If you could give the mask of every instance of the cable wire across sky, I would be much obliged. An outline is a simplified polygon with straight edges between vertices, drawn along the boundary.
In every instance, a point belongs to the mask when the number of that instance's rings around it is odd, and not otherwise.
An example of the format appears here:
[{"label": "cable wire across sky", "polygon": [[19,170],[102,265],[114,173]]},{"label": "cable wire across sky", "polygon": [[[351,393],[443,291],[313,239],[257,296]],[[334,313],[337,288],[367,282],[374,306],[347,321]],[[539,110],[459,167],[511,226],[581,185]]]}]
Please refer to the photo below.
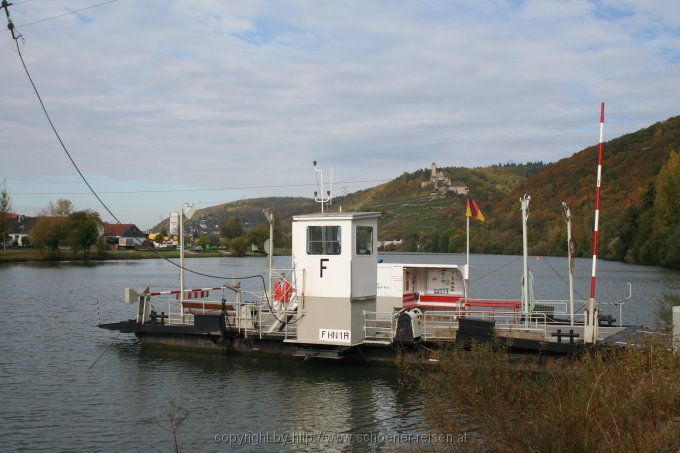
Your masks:
[{"label": "cable wire across sky", "polygon": [[[45,22],[66,16],[84,11],[102,6],[113,3],[120,0],[109,0],[104,2],[92,5],[82,8],[64,13],[35,21],[24,24],[18,25],[15,27],[18,29]],[[25,0],[21,2],[13,3],[14,7],[15,6],[32,0]]]},{"label": "cable wire across sky", "polygon": [[[159,189],[139,190],[117,191],[99,191],[98,194],[131,194],[154,193],[192,192],[211,191],[251,190],[266,189],[291,188],[317,186],[317,184],[311,183],[304,183],[302,184],[287,184],[269,185],[247,186],[222,187],[218,188],[196,188],[174,189]],[[88,195],[92,192],[15,192],[14,195]],[[339,181],[333,184],[345,184],[378,183],[392,181],[389,179],[374,179],[372,180]]]},{"label": "cable wire across sky", "polygon": [[[21,35],[15,36],[14,29],[10,16],[7,2],[3,2],[3,8],[5,10],[8,20],[8,27],[12,34],[18,55],[24,70],[50,126],[60,145],[74,168],[84,183],[97,200],[118,224],[122,223],[103,200],[99,196],[80,169],[68,150],[56,128],[47,110],[37,87],[24,60],[19,41]],[[234,276],[218,276],[194,270],[181,265],[162,255],[153,248],[146,245],[136,237],[140,245],[162,259],[174,266],[196,275],[223,280],[244,280],[256,278],[262,279],[261,280],[267,302],[271,307],[269,298],[266,292],[266,285],[265,280],[262,274],[238,277]]]}]

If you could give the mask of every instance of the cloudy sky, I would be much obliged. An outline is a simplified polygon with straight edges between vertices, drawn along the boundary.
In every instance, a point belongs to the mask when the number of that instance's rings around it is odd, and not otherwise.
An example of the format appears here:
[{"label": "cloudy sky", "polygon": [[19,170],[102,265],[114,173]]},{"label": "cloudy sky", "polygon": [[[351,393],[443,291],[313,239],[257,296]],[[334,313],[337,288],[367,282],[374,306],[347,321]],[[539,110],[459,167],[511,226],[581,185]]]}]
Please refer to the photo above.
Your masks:
[{"label": "cloudy sky", "polygon": [[[334,176],[336,193],[351,191],[436,163],[446,166],[477,166],[501,162],[556,161],[598,141],[599,101],[607,101],[606,138],[612,138],[680,113],[680,4],[677,0],[529,1],[224,1],[120,0],[74,14],[22,27],[26,24],[100,3],[105,0],[18,0],[10,11],[25,40],[21,50],[59,131],[84,173],[122,221],[149,227],[186,200],[204,207],[236,199],[270,195],[310,195],[314,188],[313,160]],[[20,64],[8,32],[0,43],[0,158],[0,179],[5,178],[17,212],[33,214],[60,196],[72,199],[76,207],[102,210],[80,180],[52,134]]]}]

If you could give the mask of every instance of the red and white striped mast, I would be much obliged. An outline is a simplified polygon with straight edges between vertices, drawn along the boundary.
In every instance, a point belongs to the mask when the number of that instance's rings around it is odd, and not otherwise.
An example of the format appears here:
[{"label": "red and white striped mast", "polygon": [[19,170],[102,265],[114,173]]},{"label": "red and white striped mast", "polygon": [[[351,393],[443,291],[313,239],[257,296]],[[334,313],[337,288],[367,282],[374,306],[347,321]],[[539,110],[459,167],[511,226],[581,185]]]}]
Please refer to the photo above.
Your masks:
[{"label": "red and white striped mast", "polygon": [[605,104],[603,101],[601,105],[598,156],[595,209],[593,237],[593,258],[591,280],[591,288],[590,297],[587,303],[586,311],[585,330],[585,342],[590,343],[594,343],[597,339],[598,313],[596,301],[596,278],[599,230],[600,203],[601,195],[601,184],[603,157],[604,123]]}]

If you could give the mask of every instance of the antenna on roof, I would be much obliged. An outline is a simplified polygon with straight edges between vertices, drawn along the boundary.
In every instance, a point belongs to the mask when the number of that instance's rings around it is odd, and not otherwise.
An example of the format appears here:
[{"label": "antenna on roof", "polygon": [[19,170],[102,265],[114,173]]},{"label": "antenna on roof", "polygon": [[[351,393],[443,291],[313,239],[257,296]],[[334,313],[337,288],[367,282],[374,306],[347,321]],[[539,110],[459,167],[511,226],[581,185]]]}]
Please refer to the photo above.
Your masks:
[{"label": "antenna on roof", "polygon": [[324,191],[323,178],[323,170],[317,167],[317,161],[313,161],[314,171],[318,174],[317,177],[318,190],[314,192],[314,199],[316,202],[321,204],[321,212],[324,213],[324,204],[330,202],[332,198],[331,195],[331,190]]}]

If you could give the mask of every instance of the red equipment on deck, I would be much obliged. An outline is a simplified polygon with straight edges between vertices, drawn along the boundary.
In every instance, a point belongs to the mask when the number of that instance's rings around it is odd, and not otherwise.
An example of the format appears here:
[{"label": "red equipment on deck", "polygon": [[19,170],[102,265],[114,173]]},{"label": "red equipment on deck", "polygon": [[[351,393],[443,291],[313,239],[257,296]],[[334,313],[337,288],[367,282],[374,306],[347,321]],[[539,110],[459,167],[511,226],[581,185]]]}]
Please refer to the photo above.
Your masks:
[{"label": "red equipment on deck", "polygon": [[417,308],[426,309],[475,311],[482,310],[496,310],[501,309],[506,311],[521,312],[521,300],[483,299],[466,299],[460,296],[432,295],[420,295],[417,293],[409,293],[403,295],[403,307],[408,309]]}]

